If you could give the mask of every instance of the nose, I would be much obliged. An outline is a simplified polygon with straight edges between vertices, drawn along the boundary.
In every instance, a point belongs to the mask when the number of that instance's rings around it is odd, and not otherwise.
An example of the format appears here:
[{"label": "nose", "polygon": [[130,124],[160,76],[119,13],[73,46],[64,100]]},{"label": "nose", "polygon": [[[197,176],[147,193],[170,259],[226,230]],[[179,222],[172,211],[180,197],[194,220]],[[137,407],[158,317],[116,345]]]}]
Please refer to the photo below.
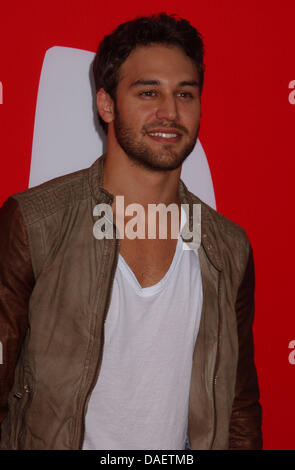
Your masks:
[{"label": "nose", "polygon": [[160,120],[164,120],[166,119],[170,121],[171,120],[177,120],[178,116],[178,111],[176,99],[174,96],[163,96],[158,104],[158,106],[156,112],[156,117]]}]

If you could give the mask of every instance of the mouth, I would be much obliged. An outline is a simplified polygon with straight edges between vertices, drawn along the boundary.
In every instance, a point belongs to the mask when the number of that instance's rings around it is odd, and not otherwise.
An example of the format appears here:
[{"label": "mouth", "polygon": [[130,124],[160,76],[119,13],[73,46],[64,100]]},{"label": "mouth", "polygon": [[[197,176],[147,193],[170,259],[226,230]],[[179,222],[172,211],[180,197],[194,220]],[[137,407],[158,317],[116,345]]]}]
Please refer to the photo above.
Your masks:
[{"label": "mouth", "polygon": [[172,130],[168,129],[170,130],[158,130],[154,131],[146,132],[146,135],[155,141],[160,142],[171,143],[175,143],[179,142],[182,136],[179,131]]}]

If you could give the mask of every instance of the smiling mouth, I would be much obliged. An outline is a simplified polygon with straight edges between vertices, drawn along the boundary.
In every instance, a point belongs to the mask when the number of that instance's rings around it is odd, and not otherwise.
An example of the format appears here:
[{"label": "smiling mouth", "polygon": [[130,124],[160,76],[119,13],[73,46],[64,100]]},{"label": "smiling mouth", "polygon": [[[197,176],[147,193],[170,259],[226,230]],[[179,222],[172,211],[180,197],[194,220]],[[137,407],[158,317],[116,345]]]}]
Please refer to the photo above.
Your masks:
[{"label": "smiling mouth", "polygon": [[173,132],[147,132],[146,134],[154,140],[160,142],[168,142],[172,143],[177,142],[181,139],[181,134]]}]

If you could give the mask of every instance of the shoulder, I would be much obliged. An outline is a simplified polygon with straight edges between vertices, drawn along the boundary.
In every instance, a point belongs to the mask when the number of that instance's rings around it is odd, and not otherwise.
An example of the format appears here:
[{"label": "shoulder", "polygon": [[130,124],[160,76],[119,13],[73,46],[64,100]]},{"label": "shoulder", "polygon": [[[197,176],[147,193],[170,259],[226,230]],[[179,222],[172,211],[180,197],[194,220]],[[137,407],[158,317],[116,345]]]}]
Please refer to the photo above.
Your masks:
[{"label": "shoulder", "polygon": [[[84,169],[51,180],[42,184],[19,193],[14,194],[8,199],[9,209],[11,215],[11,219],[17,220],[23,231],[22,240],[23,238],[29,248],[35,279],[37,279],[44,265],[50,257],[55,254],[64,235],[65,231],[70,230],[70,224],[66,223],[71,215],[74,214],[73,221],[77,214],[83,214],[84,210],[84,200],[87,207],[91,198],[91,192],[88,180],[89,169]],[[16,234],[15,228],[12,234]]]},{"label": "shoulder", "polygon": [[58,211],[89,197],[90,191],[88,180],[88,169],[84,169],[66,175],[55,178],[37,186],[12,195],[10,199],[17,201],[26,224],[30,225],[58,212]]},{"label": "shoulder", "polygon": [[7,245],[16,239],[18,243],[22,243],[27,237],[24,223],[22,215],[17,201],[11,197],[5,201],[0,209],[0,223],[1,229],[0,234],[1,246]]},{"label": "shoulder", "polygon": [[205,222],[214,224],[215,231],[216,230],[225,236],[243,241],[247,241],[248,239],[247,234],[244,228],[238,224],[228,218],[205,203],[201,201],[202,210],[202,214],[204,218]]},{"label": "shoulder", "polygon": [[201,204],[201,237],[202,243],[207,252],[207,253],[214,254],[218,264],[222,267],[230,260],[234,262],[241,271],[245,270],[251,250],[251,247],[248,236],[244,228],[223,215],[202,201],[195,195],[189,191],[189,194],[194,204]]}]

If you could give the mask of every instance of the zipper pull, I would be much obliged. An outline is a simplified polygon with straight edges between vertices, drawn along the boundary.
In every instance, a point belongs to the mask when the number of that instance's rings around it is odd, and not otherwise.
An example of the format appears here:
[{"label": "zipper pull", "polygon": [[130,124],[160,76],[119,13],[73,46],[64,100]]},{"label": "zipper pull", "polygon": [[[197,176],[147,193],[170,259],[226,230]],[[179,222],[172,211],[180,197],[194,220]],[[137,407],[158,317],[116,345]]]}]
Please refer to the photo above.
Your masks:
[{"label": "zipper pull", "polygon": [[[14,394],[14,398],[15,397],[19,399],[21,399],[23,397],[23,393],[21,392],[17,392]],[[28,385],[24,385],[25,394],[26,393],[30,393],[31,391],[30,387]]]}]

